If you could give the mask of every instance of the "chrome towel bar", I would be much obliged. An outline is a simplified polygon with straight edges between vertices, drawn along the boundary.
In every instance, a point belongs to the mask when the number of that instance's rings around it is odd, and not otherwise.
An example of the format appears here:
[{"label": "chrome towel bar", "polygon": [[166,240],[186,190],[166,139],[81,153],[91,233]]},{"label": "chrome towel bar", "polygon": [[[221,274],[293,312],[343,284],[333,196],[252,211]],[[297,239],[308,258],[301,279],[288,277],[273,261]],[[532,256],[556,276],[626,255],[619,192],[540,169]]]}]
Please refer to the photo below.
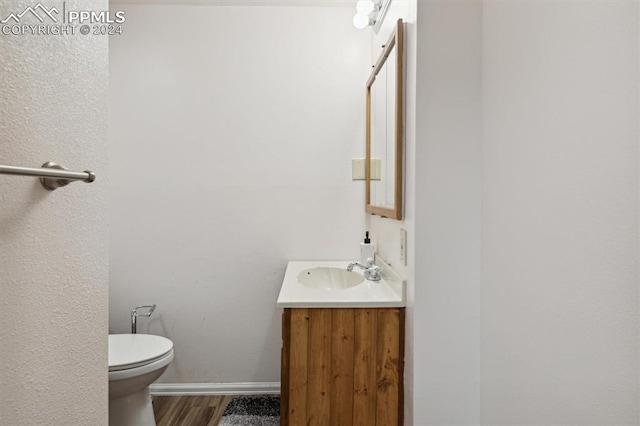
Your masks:
[{"label": "chrome towel bar", "polygon": [[40,181],[44,188],[51,191],[75,181],[80,180],[89,183],[95,181],[96,177],[92,171],[76,172],[69,171],[64,167],[52,162],[46,162],[39,168],[34,168],[7,166],[0,165],[0,174],[7,174],[12,175],[40,177]]}]

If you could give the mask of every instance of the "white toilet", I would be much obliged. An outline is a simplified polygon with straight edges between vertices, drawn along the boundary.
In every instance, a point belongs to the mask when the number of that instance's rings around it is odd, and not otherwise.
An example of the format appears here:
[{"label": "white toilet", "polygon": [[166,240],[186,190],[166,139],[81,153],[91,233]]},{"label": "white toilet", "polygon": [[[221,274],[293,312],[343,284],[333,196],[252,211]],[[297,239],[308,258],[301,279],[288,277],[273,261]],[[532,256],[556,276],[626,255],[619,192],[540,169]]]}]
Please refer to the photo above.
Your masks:
[{"label": "white toilet", "polygon": [[109,336],[109,346],[108,350],[109,366],[109,424],[113,426],[156,426],[155,419],[148,386],[161,376],[173,359],[173,341],[162,336],[142,334],[115,334]]}]

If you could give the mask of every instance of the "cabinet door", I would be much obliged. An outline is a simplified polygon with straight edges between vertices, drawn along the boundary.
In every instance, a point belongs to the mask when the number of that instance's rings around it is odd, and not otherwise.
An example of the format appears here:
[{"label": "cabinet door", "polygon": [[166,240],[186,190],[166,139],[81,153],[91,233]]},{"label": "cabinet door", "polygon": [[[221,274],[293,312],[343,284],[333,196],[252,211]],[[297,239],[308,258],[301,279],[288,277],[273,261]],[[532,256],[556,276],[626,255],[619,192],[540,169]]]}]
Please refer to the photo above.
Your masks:
[{"label": "cabinet door", "polygon": [[313,308],[294,308],[283,311],[283,324],[281,425],[322,425],[358,425],[367,426],[402,425],[403,415],[404,312],[404,308]]}]

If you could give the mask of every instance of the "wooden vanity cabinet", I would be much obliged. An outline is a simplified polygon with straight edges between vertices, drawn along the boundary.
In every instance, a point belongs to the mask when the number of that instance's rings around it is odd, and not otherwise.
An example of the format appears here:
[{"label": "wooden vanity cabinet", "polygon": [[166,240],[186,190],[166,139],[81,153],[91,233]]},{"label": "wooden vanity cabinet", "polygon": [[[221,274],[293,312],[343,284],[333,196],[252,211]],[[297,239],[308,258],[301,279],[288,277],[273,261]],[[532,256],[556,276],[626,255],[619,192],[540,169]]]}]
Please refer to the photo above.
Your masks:
[{"label": "wooden vanity cabinet", "polygon": [[281,425],[292,426],[316,426],[353,425],[372,426],[403,425],[404,312],[404,308],[285,308],[283,312],[281,374]]}]

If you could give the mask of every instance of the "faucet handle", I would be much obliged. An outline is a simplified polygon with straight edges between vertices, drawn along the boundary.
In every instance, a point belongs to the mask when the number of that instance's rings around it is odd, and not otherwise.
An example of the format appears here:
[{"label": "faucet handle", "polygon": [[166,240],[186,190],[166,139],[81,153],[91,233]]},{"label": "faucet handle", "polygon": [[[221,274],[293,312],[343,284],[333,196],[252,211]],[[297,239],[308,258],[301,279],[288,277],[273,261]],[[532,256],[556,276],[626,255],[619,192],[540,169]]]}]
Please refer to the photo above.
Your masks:
[{"label": "faucet handle", "polygon": [[364,271],[364,276],[367,280],[374,281],[380,281],[381,279],[381,275],[380,271],[381,271],[379,267],[375,265],[372,265]]}]

